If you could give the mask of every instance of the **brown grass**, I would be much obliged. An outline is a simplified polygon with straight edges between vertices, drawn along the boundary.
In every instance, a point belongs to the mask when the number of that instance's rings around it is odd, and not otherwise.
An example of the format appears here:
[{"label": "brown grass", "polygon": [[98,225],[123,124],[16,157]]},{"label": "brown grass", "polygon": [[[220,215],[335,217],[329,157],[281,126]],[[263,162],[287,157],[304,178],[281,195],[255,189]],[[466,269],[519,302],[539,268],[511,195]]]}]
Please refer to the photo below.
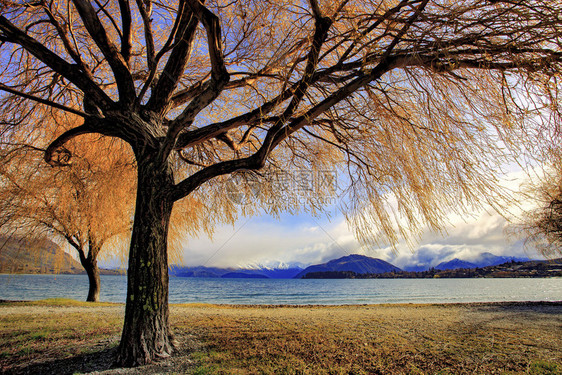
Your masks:
[{"label": "brown grass", "polygon": [[[321,307],[267,307],[245,306],[172,305],[171,320],[181,345],[178,356],[155,366],[127,371],[133,373],[255,374],[508,374],[520,373],[539,374],[562,374],[562,304],[461,304],[455,305],[388,305]],[[0,366],[3,371],[16,372],[42,368],[41,363],[62,361],[76,372],[108,369],[108,365],[71,366],[67,363],[93,361],[98,352],[114,348],[118,342],[123,312],[123,305],[72,305],[59,301],[53,304],[0,304]]]}]

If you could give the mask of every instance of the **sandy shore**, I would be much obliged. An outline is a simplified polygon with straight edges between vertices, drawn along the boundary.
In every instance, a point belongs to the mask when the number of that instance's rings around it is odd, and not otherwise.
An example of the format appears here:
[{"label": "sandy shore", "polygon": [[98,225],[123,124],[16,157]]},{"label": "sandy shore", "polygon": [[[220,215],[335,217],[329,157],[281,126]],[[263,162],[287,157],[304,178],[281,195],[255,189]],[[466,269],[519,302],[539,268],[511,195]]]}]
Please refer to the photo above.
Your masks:
[{"label": "sandy shore", "polygon": [[356,374],[467,373],[531,373],[535,374],[562,373],[562,312],[562,303],[390,304],[386,305],[314,306],[240,306],[218,305],[171,305],[171,322],[180,344],[176,353],[168,360],[138,369],[110,369],[112,355],[118,342],[124,308],[121,304],[90,305],[79,303],[0,303],[0,368],[7,373],[98,373],[151,373],[260,374],[264,373],[311,374],[351,373]]}]

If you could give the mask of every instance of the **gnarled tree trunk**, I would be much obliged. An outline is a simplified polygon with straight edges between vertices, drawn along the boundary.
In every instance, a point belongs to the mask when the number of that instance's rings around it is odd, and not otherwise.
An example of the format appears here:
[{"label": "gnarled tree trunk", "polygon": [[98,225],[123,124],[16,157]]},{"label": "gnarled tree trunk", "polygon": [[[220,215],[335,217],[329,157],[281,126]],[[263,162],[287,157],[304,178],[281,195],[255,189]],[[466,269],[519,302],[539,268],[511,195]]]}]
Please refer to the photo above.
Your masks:
[{"label": "gnarled tree trunk", "polygon": [[117,364],[121,366],[134,366],[146,364],[155,359],[169,356],[172,350],[172,335],[169,325],[168,298],[168,275],[167,242],[168,229],[173,203],[169,193],[173,184],[173,175],[170,166],[157,161],[157,157],[146,157],[137,157],[138,165],[138,180],[136,208],[129,256],[127,297],[124,324],[121,341],[118,351]]}]

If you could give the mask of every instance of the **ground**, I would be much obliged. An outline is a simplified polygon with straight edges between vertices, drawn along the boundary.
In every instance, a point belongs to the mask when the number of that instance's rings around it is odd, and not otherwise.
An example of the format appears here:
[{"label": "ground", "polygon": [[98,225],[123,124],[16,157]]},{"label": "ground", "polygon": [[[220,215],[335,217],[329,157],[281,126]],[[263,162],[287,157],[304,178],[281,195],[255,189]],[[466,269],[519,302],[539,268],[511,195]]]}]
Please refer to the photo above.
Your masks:
[{"label": "ground", "polygon": [[111,368],[112,358],[119,340],[125,305],[102,303],[92,304],[66,300],[47,300],[38,302],[0,303],[0,372],[10,374],[83,374],[304,374],[562,374],[562,303],[435,304],[431,305],[406,304],[326,307],[316,306],[261,306],[171,305],[171,319],[179,348],[173,356],[156,364],[134,369]]}]

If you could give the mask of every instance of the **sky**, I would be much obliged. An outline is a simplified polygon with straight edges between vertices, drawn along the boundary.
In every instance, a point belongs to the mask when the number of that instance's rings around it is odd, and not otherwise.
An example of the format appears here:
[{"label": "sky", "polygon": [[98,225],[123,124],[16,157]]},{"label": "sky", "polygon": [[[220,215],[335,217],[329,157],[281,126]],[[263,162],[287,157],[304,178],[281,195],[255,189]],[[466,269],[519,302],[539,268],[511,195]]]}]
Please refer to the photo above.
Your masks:
[{"label": "sky", "polygon": [[419,241],[412,247],[402,241],[396,248],[362,244],[356,239],[343,217],[339,215],[329,219],[325,217],[316,218],[308,215],[291,216],[285,215],[278,220],[265,215],[242,219],[233,226],[218,227],[213,240],[203,237],[187,240],[184,246],[184,265],[193,266],[233,267],[237,268],[305,266],[321,263],[350,254],[361,254],[385,260],[399,267],[427,264],[434,266],[441,262],[457,258],[470,261],[476,259],[480,253],[488,252],[499,255],[537,258],[536,254],[524,248],[522,241],[511,239],[505,232],[508,222],[497,213],[483,213],[466,221],[458,217],[446,227],[446,233],[425,232]]},{"label": "sky", "polygon": [[[437,233],[427,230],[413,246],[401,241],[394,249],[388,246],[366,245],[360,243],[354,236],[344,217],[333,206],[317,217],[306,214],[295,215],[283,214],[278,219],[264,214],[252,217],[241,218],[233,225],[224,225],[217,227],[212,240],[205,235],[196,238],[186,238],[183,242],[183,266],[196,266],[246,268],[266,267],[270,268],[303,267],[324,262],[351,254],[360,254],[385,260],[401,268],[419,265],[435,266],[441,262],[457,258],[469,261],[475,260],[480,253],[489,252],[496,255],[521,257],[540,258],[537,253],[524,247],[522,238],[506,233],[506,228],[510,225],[506,219],[495,212],[473,212],[464,217],[450,214],[444,233]],[[506,175],[504,185],[514,190],[518,190],[521,183],[527,178],[521,170],[515,170]],[[516,216],[521,212],[521,208],[510,207],[511,212]]]}]

